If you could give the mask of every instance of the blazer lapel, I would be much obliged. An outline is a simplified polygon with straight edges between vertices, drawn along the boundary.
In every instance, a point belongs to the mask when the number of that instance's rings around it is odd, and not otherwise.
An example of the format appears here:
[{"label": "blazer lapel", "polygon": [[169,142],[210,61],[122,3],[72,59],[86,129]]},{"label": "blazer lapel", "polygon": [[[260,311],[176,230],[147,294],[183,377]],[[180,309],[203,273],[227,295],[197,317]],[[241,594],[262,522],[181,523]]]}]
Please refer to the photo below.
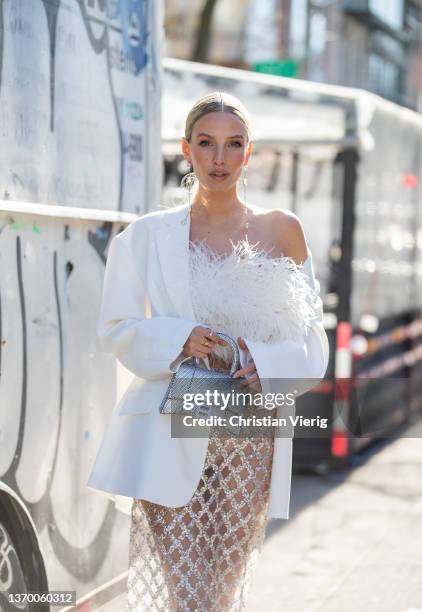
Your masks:
[{"label": "blazer lapel", "polygon": [[194,313],[191,300],[190,291],[189,264],[189,251],[190,217],[188,204],[168,211],[162,217],[162,224],[155,232],[156,246],[160,265],[166,288],[178,315],[183,318],[194,319]]}]

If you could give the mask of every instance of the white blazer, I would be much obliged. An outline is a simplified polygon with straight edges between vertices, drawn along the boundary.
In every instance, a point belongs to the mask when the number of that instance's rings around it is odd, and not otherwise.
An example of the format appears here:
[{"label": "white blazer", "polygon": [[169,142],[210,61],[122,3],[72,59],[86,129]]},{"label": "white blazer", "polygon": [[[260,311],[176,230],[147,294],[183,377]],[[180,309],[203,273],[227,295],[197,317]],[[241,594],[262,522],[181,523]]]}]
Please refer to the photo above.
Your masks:
[{"label": "white blazer", "polygon": [[[188,205],[148,213],[131,223],[111,241],[106,266],[97,335],[104,350],[111,353],[136,376],[115,407],[86,486],[116,495],[148,500],[166,506],[181,507],[190,501],[200,480],[208,445],[208,437],[194,438],[171,438],[171,416],[160,414],[158,409],[169,382],[174,364],[193,328],[199,324],[195,319],[189,291],[189,241],[190,219]],[[298,378],[298,396],[313,388],[323,377],[327,368],[329,352],[328,340],[322,324],[322,302],[319,296],[319,282],[314,278],[311,253],[302,267],[316,293],[315,318],[300,343],[284,340],[274,344],[267,344],[244,337],[261,379],[268,388],[270,378]],[[292,457],[292,435],[275,438],[268,513],[269,518],[289,518]],[[283,406],[278,406],[276,416],[283,417]],[[242,352],[242,365],[246,355]]]}]

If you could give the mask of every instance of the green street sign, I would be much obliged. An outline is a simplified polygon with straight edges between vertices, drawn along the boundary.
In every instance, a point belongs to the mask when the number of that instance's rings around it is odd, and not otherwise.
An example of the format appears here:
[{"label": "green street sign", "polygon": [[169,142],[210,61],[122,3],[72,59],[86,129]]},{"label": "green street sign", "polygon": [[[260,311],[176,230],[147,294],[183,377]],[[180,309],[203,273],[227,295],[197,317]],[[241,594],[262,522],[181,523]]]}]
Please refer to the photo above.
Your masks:
[{"label": "green street sign", "polygon": [[288,58],[283,60],[263,62],[259,62],[252,65],[253,71],[287,77],[296,77],[299,71],[297,62]]}]

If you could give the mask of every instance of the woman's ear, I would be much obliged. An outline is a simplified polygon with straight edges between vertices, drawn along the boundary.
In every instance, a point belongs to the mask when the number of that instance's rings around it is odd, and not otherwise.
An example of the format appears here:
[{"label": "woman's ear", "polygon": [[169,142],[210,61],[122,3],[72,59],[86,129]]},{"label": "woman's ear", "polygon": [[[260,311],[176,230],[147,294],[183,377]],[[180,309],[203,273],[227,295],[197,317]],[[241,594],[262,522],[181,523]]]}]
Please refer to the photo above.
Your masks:
[{"label": "woman's ear", "polygon": [[190,163],[191,163],[190,154],[190,145],[186,138],[182,137],[180,140],[181,147],[182,153],[185,159]]},{"label": "woman's ear", "polygon": [[249,141],[246,151],[245,157],[245,161],[244,165],[247,166],[247,163],[248,165],[252,153],[253,147],[253,141]]}]

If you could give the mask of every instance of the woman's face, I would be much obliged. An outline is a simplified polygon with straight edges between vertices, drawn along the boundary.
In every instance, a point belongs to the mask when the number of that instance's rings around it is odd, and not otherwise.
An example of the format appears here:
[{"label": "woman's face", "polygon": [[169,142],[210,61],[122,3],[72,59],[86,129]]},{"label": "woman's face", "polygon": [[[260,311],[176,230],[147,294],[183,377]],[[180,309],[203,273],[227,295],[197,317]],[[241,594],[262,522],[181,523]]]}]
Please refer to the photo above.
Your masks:
[{"label": "woman's face", "polygon": [[226,191],[233,187],[239,178],[243,168],[249,161],[252,149],[252,143],[248,141],[247,130],[243,122],[234,114],[227,112],[213,112],[202,116],[194,125],[190,143],[183,137],[182,142],[182,148],[184,156],[192,165],[199,182],[202,187],[210,191]]}]

